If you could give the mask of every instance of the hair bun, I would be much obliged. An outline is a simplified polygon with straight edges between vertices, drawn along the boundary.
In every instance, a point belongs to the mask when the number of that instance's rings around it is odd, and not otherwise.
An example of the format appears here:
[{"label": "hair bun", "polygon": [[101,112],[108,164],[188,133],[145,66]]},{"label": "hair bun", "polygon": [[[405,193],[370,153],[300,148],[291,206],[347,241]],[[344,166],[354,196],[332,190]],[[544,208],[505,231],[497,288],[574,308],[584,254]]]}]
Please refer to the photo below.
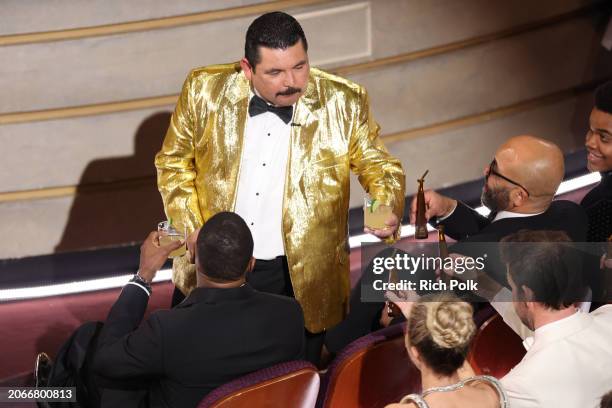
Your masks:
[{"label": "hair bun", "polygon": [[473,314],[471,305],[462,301],[438,301],[436,302],[427,302],[427,318],[426,325],[435,344],[442,348],[455,348],[464,346],[470,342],[475,330],[475,325],[473,319]]}]

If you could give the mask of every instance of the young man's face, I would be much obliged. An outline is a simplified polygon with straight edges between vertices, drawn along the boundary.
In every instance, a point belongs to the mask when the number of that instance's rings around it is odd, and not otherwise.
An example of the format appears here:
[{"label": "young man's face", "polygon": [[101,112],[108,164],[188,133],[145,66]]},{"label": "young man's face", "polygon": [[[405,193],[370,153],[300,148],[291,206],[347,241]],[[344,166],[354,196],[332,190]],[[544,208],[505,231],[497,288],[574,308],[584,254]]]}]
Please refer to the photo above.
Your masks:
[{"label": "young man's face", "polygon": [[260,62],[256,66],[254,70],[244,58],[241,62],[243,71],[261,97],[271,104],[278,106],[292,106],[304,92],[308,81],[309,73],[308,57],[301,40],[294,45],[285,49],[275,49],[264,47],[259,47]]},{"label": "young man's face", "polygon": [[594,108],[590,114],[589,125],[589,129],[586,135],[585,144],[587,151],[587,166],[590,171],[595,171],[604,172],[612,170],[612,114],[607,113]]}]

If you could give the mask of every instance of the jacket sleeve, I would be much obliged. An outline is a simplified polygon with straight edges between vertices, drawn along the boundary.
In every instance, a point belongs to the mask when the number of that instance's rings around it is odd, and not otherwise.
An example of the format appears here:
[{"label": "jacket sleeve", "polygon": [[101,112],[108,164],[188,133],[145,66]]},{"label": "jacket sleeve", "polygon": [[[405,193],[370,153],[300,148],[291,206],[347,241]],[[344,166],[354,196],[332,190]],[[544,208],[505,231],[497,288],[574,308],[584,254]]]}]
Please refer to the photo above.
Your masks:
[{"label": "jacket sleeve", "polygon": [[175,224],[191,231],[202,225],[202,220],[195,183],[196,174],[195,163],[194,137],[197,133],[198,117],[207,113],[196,109],[194,101],[194,81],[192,72],[185,81],[161,149],[155,159],[155,165],[157,169],[157,181],[167,217],[172,218]]},{"label": "jacket sleeve", "polygon": [[[366,90],[360,89],[358,104],[355,114],[355,124],[354,131],[351,136],[349,150],[351,170],[357,175],[361,185],[370,196],[383,204],[391,206],[401,225],[404,210],[405,196],[405,175],[399,160],[391,156],[379,137],[380,128],[372,116],[369,105],[369,100]],[[390,244],[400,238],[400,227],[394,236],[386,240]]]},{"label": "jacket sleeve", "polygon": [[461,240],[478,233],[483,228],[490,224],[489,220],[468,206],[461,202],[458,202],[454,212],[447,218],[440,222],[444,227],[445,233],[452,238],[456,240]]},{"label": "jacket sleeve", "polygon": [[144,290],[134,285],[126,285],[110,311],[100,337],[98,347],[94,361],[94,371],[105,378],[114,379],[127,379],[152,376],[161,374],[163,370],[162,343],[162,334],[158,319],[155,314],[139,326],[147,307],[148,297]]}]

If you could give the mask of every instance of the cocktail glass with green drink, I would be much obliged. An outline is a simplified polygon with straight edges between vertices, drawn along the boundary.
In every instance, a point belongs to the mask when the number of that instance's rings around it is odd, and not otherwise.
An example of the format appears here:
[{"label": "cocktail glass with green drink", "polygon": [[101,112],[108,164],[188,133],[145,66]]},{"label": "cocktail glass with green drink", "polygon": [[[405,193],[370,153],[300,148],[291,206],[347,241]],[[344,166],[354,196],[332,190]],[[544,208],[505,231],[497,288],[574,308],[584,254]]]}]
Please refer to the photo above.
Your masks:
[{"label": "cocktail glass with green drink", "polygon": [[380,201],[366,196],[364,200],[364,226],[370,229],[384,229],[389,227],[385,224],[391,217],[392,211],[392,207],[387,205],[383,205]]}]

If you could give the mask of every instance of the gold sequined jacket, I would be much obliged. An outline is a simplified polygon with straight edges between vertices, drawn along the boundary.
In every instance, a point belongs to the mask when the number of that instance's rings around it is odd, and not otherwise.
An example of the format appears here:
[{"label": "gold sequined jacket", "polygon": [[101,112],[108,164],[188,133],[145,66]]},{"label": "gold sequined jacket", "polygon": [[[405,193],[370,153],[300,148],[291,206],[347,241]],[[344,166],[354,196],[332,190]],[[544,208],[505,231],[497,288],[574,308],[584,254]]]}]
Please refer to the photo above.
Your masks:
[{"label": "gold sequined jacket", "polygon": [[[295,295],[303,309],[306,327],[310,332],[319,332],[338,323],[346,314],[350,289],[349,275],[347,223],[349,202],[349,169],[357,174],[361,184],[371,197],[392,206],[400,221],[403,215],[405,179],[400,162],[389,154],[378,137],[379,127],[372,117],[366,92],[360,85],[311,67],[307,89],[295,105],[293,122],[301,126],[291,126],[289,157],[284,185],[283,220],[284,245]],[[242,143],[248,109],[250,85],[237,63],[195,69],[190,72],[184,84],[161,149],[156,158],[158,185],[167,215],[180,227],[192,232],[217,212],[234,210],[240,167]],[[195,267],[189,266],[184,257],[174,260],[173,277],[174,284],[186,294],[195,287]],[[392,240],[399,237],[399,228]]]}]

